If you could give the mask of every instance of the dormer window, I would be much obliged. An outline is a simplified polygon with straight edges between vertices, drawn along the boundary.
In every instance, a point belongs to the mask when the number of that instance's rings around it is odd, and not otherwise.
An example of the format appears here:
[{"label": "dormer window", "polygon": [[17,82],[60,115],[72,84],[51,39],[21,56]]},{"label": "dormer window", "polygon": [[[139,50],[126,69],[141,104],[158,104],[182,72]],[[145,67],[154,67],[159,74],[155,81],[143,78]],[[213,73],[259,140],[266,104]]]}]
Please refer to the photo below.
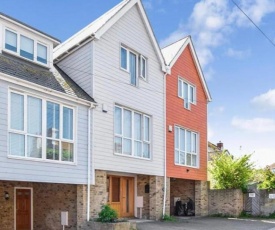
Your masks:
[{"label": "dormer window", "polygon": [[23,58],[37,62],[41,64],[47,65],[48,63],[48,50],[47,46],[42,44],[36,40],[30,38],[17,32],[6,29],[5,32],[5,50],[9,52],[15,53]]}]

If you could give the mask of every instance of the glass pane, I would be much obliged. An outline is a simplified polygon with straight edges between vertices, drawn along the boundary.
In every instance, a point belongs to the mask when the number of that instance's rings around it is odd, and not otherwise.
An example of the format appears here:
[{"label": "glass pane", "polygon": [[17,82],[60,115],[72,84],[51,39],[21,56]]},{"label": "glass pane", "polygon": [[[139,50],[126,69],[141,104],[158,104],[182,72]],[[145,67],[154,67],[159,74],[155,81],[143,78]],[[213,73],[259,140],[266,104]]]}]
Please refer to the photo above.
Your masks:
[{"label": "glass pane", "polygon": [[118,177],[112,177],[112,193],[111,202],[120,202],[120,178]]},{"label": "glass pane", "polygon": [[24,96],[19,94],[11,93],[11,109],[10,113],[11,119],[11,129],[20,130],[24,131]]},{"label": "glass pane", "polygon": [[187,141],[186,146],[187,150],[186,151],[190,153],[191,151],[191,132],[189,131],[186,132],[187,137],[186,138],[186,143]]},{"label": "glass pane", "polygon": [[197,151],[197,135],[194,133],[192,133],[192,152],[196,153]]},{"label": "glass pane", "polygon": [[189,98],[190,102],[194,103],[194,87],[190,86],[189,89]]},{"label": "glass pane", "polygon": [[134,155],[137,156],[141,157],[142,155],[142,143],[137,141],[135,141],[134,151]]},{"label": "glass pane", "polygon": [[74,155],[73,144],[71,143],[62,142],[62,161],[64,161],[73,162],[74,160]]},{"label": "glass pane", "polygon": [[185,152],[180,152],[180,164],[185,165]]},{"label": "glass pane", "polygon": [[187,154],[187,165],[191,166],[191,154]]},{"label": "glass pane", "polygon": [[180,129],[180,149],[181,151],[185,151],[185,130],[184,129]]},{"label": "glass pane", "polygon": [[42,139],[40,138],[28,136],[27,139],[27,156],[29,157],[38,158],[42,158]]},{"label": "glass pane", "polygon": [[128,70],[127,69],[127,50],[125,48],[121,47],[121,68]]},{"label": "glass pane", "polygon": [[189,108],[189,104],[188,93],[188,84],[184,82],[183,85],[183,91],[184,105],[185,108]]},{"label": "glass pane", "polygon": [[67,108],[68,107],[63,107],[63,138],[71,140],[73,140],[73,109]]},{"label": "glass pane", "polygon": [[150,140],[150,118],[145,116],[144,119],[144,140],[149,142]]},{"label": "glass pane", "polygon": [[178,82],[178,96],[182,98],[183,98],[183,91],[182,84],[182,80],[179,79]]},{"label": "glass pane", "polygon": [[131,140],[127,139],[124,138],[123,141],[123,154],[130,155],[131,155],[131,151],[132,147]]},{"label": "glass pane", "polygon": [[34,56],[34,42],[33,40],[22,35],[20,37],[20,55],[26,58],[33,60]]},{"label": "glass pane", "polygon": [[122,138],[118,137],[115,137],[115,153],[122,153]]},{"label": "glass pane", "polygon": [[129,82],[133,85],[136,85],[137,81],[136,83],[136,55],[130,52],[130,75],[131,81]]},{"label": "glass pane", "polygon": [[43,45],[39,44],[37,44],[37,61],[41,62],[45,64],[47,64],[47,47]]},{"label": "glass pane", "polygon": [[146,61],[143,57],[142,60],[142,67],[141,71],[142,77],[146,78]]},{"label": "glass pane", "polygon": [[51,102],[47,102],[47,137],[50,137],[58,139],[59,137],[59,132],[60,110],[59,105]]},{"label": "glass pane", "polygon": [[196,155],[192,155],[192,166],[197,166],[197,156]]},{"label": "glass pane", "polygon": [[179,161],[179,151],[175,151],[175,163],[177,163],[178,165]]},{"label": "glass pane", "polygon": [[134,136],[135,140],[141,140],[141,128],[142,130],[141,125],[141,114],[139,114],[135,113],[134,116]]},{"label": "glass pane", "polygon": [[143,146],[143,157],[146,158],[150,158],[150,145],[146,143],[144,143]]},{"label": "glass pane", "polygon": [[55,160],[59,160],[59,141],[49,140],[47,140],[46,158],[47,159]]},{"label": "glass pane", "polygon": [[176,127],[175,130],[175,148],[178,149],[179,149],[179,128]]},{"label": "glass pane", "polygon": [[132,115],[131,111],[127,110],[124,110],[124,122],[123,127],[124,125],[123,136],[126,137],[131,138],[132,136],[132,129],[131,124],[132,126]]},{"label": "glass pane", "polygon": [[122,132],[122,109],[118,107],[115,107],[115,123],[114,121],[115,125],[115,134],[120,134],[121,136]]},{"label": "glass pane", "polygon": [[28,133],[31,134],[38,135],[42,135],[42,100],[40,99],[28,96],[28,108],[27,106],[28,112]]},{"label": "glass pane", "polygon": [[25,137],[26,136],[17,134],[11,133],[10,133],[9,137],[10,153],[9,153],[10,155],[19,156],[25,156]]},{"label": "glass pane", "polygon": [[17,52],[17,34],[12,32],[8,30],[6,30],[5,35],[5,48],[12,51]]}]

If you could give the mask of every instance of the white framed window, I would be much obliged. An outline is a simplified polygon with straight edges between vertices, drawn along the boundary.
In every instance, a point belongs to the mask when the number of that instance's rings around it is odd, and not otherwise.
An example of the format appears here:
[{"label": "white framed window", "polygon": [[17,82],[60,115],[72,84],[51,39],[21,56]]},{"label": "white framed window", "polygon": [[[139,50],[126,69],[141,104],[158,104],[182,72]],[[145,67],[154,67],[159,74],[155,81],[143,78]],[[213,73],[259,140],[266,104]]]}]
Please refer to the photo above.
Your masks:
[{"label": "white framed window", "polygon": [[196,104],[196,87],[192,85],[180,78],[178,80],[178,96],[184,100],[184,108],[191,110],[191,105],[189,104]]},{"label": "white framed window", "polygon": [[17,32],[6,28],[5,30],[5,34],[4,45],[5,51],[7,51],[15,54],[26,59],[34,61],[44,65],[48,65],[48,47],[45,45],[37,41]]},{"label": "white framed window", "polygon": [[119,106],[115,106],[114,115],[114,147],[115,153],[123,155],[130,156],[147,159],[151,159],[151,119],[148,115],[126,108]]},{"label": "white framed window", "polygon": [[141,55],[140,56],[140,77],[144,79],[145,81],[147,78],[147,59]]},{"label": "white framed window", "polygon": [[43,99],[26,94],[15,92],[17,91],[10,91],[9,112],[9,156],[19,157],[33,159],[37,159],[62,162],[75,162],[75,154],[74,147],[75,149],[74,132],[74,121],[75,113],[74,108],[49,100]]},{"label": "white framed window", "polygon": [[175,129],[175,164],[180,165],[195,167],[198,167],[198,154],[199,156],[198,147],[198,134],[189,130],[176,126]]},{"label": "white framed window", "polygon": [[137,86],[138,82],[138,70],[139,72],[139,76],[145,80],[147,79],[147,59],[143,56],[135,52],[134,51],[123,46],[121,46],[120,49],[120,68],[126,71],[130,74],[130,84],[136,86]]}]

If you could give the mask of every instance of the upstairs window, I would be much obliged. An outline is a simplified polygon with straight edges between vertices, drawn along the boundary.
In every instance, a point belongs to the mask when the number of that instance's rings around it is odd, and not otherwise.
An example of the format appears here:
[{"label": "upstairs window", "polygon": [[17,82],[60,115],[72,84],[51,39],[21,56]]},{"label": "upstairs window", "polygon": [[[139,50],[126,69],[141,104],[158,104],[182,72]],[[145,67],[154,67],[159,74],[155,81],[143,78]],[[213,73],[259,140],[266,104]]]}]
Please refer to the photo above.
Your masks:
[{"label": "upstairs window", "polygon": [[130,84],[136,86],[137,86],[138,82],[138,72],[139,70],[139,75],[142,79],[147,80],[147,59],[141,55],[129,49],[122,46],[121,45],[120,54],[120,68],[130,73]]},{"label": "upstairs window", "polygon": [[177,164],[187,166],[198,167],[198,134],[194,132],[178,127],[175,127],[175,164]]},{"label": "upstairs window", "polygon": [[115,106],[114,124],[115,130],[114,140],[115,152],[117,154],[136,157],[140,158],[151,159],[151,133],[150,129],[151,125],[151,120],[149,116],[132,110],[117,106]]},{"label": "upstairs window", "polygon": [[191,110],[191,105],[189,104],[196,104],[196,90],[195,86],[192,85],[186,82],[182,79],[179,78],[178,81],[178,96],[184,100],[184,108]]},{"label": "upstairs window", "polygon": [[10,50],[14,52],[17,52],[17,34],[11,31],[7,30],[6,29],[5,40],[5,49]]},{"label": "upstairs window", "polygon": [[43,45],[37,41],[16,32],[6,29],[5,32],[5,50],[11,52],[12,52],[24,58],[43,64],[48,64],[48,50],[47,46]]},{"label": "upstairs window", "polygon": [[62,162],[75,162],[74,144],[74,137],[73,133],[74,127],[74,111],[73,109],[58,103],[15,92],[11,92],[10,97],[10,108],[9,117],[10,121],[9,130],[9,155],[29,159],[37,159]]}]

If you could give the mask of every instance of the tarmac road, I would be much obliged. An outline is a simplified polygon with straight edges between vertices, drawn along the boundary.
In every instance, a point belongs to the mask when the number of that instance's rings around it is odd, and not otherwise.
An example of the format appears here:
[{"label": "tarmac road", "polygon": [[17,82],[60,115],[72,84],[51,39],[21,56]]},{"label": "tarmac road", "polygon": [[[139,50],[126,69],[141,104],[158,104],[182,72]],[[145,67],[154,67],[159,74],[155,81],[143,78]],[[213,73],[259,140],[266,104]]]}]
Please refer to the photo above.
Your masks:
[{"label": "tarmac road", "polygon": [[163,222],[159,221],[147,222],[137,222],[137,229],[140,230],[275,230],[275,219],[252,219],[230,218],[224,218],[202,217],[200,218],[197,217],[193,218],[181,218],[175,222]]}]

